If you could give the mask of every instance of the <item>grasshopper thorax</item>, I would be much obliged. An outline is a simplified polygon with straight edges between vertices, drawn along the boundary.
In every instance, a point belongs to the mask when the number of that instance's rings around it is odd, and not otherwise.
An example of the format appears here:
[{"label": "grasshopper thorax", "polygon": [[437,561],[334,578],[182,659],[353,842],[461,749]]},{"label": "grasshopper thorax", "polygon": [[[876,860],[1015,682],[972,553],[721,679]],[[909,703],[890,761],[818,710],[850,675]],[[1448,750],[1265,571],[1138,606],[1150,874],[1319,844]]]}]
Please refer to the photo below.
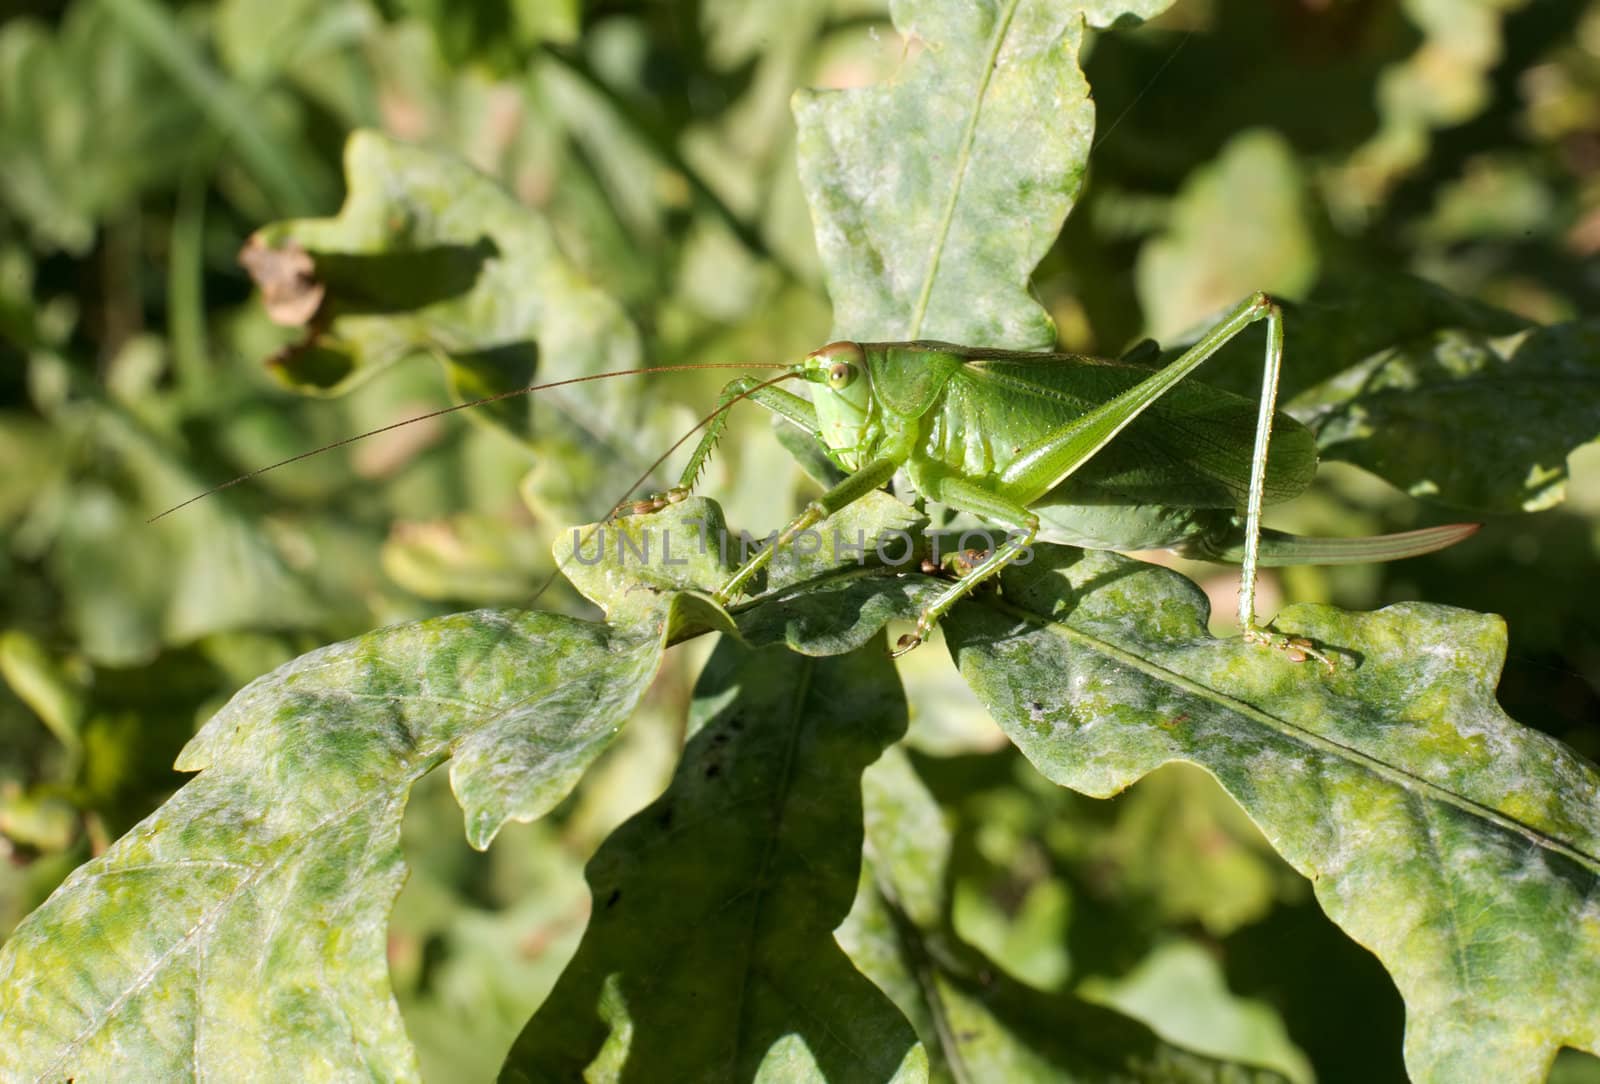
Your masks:
[{"label": "grasshopper thorax", "polygon": [[867,438],[873,412],[872,384],[864,350],[860,344],[846,340],[829,344],[810,354],[802,361],[800,369],[807,382],[814,385],[813,398],[821,439],[845,469],[857,469]]}]

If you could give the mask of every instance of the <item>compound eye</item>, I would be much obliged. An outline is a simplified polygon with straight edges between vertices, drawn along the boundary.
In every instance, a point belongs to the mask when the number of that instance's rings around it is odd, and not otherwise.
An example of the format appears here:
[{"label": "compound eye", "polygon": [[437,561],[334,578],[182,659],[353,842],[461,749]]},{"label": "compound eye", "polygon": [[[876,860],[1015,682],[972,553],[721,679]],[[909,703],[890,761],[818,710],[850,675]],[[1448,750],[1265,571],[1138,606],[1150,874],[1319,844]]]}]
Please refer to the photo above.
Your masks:
[{"label": "compound eye", "polygon": [[848,341],[839,341],[828,344],[815,352],[806,359],[805,366],[807,378],[813,382],[826,383],[831,390],[840,390],[852,384],[863,371],[866,364],[865,353],[860,344]]}]

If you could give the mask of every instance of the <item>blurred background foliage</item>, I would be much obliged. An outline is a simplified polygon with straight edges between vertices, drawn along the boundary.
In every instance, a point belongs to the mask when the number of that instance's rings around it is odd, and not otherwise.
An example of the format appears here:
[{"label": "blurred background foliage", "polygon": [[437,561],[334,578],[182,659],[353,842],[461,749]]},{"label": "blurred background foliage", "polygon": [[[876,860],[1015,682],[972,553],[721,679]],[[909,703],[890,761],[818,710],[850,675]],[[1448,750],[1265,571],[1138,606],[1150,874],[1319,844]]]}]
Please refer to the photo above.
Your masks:
[{"label": "blurred background foliage", "polygon": [[[315,446],[535,374],[536,366],[500,371],[434,365],[418,350],[396,350],[353,373],[318,370],[268,317],[237,255],[263,222],[337,211],[345,136],[361,126],[466,157],[546,223],[566,277],[616,304],[618,357],[644,363],[792,360],[826,339],[830,316],[795,170],[788,96],[797,86],[853,86],[892,76],[906,54],[880,0],[494,0],[458,5],[435,0],[12,0],[0,22],[0,705],[0,934],[182,782],[169,764],[196,726],[241,684],[307,649],[384,623],[483,605],[526,605],[547,577],[555,531],[603,515],[650,461],[714,402],[718,373],[627,380],[483,419],[425,422],[274,472],[149,525],[146,518],[214,483]],[[1154,23],[1091,35],[1085,56],[1101,130],[1084,196],[1034,280],[1067,348],[1117,354],[1147,334],[1169,340],[1255,288],[1313,300],[1362,270],[1406,270],[1541,323],[1600,313],[1600,0],[1184,0]],[[1005,746],[935,647],[903,660],[914,712],[912,758],[954,827],[957,929],[1022,982],[1110,1002],[1195,1048],[1271,1064],[1300,1080],[1400,1080],[1401,1002],[1379,965],[1323,919],[1306,886],[1201,771],[1166,768],[1110,803],[1051,787]],[[624,737],[555,817],[507,830],[490,854],[470,852],[442,778],[418,788],[405,828],[414,870],[391,926],[391,970],[429,1077],[484,1080],[576,947],[589,909],[581,866],[610,830],[664,787],[682,743],[683,705],[704,646],[681,647]],[[1271,580],[1265,611],[1288,598],[1361,608],[1420,598],[1505,614],[1511,649],[1500,697],[1512,715],[1600,758],[1600,624],[1591,593],[1600,547],[1600,455],[1576,456],[1565,504],[1497,520],[1460,548],[1392,566],[1289,570]],[[806,488],[760,411],[744,411],[705,483],[736,523],[765,534]],[[1274,522],[1305,532],[1358,535],[1452,518],[1337,464]],[[1228,614],[1235,574],[1189,565]],[[1592,1059],[1563,1057],[1556,1078],[1600,1080]],[[538,604],[577,609],[557,585]]]}]

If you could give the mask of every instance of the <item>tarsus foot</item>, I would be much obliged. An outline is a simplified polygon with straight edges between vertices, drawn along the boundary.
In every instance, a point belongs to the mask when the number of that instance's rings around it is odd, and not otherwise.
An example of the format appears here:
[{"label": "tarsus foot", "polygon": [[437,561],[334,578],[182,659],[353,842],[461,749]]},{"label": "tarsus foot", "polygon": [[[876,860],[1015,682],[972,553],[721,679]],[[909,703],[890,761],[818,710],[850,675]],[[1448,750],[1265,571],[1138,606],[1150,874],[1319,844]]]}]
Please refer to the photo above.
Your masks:
[{"label": "tarsus foot", "polygon": [[1282,652],[1291,662],[1302,663],[1313,658],[1323,663],[1331,674],[1337,666],[1330,656],[1315,648],[1309,639],[1299,636],[1290,636],[1262,627],[1250,627],[1243,631],[1244,642],[1261,645]]}]

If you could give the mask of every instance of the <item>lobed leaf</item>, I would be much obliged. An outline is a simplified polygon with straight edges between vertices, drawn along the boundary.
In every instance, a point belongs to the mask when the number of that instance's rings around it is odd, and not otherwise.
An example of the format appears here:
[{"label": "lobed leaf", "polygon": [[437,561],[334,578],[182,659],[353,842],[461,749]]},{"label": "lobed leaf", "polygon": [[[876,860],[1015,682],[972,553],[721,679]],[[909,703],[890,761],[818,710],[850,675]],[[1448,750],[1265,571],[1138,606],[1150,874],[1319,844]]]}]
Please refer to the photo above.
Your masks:
[{"label": "lobed leaf", "polygon": [[412,782],[452,756],[452,785],[467,814],[470,841],[482,848],[508,819],[532,820],[557,804],[618,731],[659,665],[663,638],[541,613],[481,611],[394,627],[312,652],[249,685],[206,725],[180,756],[178,768],[202,773],[100,857],[77,870],[0,948],[0,1077],[7,1079],[320,1079],[339,1076],[414,1079],[418,1070],[387,982],[386,914],[407,872],[399,849],[400,817]]},{"label": "lobed leaf", "polygon": [[952,922],[950,892],[953,839],[938,806],[904,755],[892,750],[865,777],[868,849],[872,858],[855,906],[838,936],[856,962],[912,1019],[929,1051],[935,1080],[1076,1081],[1272,1082],[1284,1079],[1277,1072],[1216,1060],[1165,1041],[1140,1022],[1068,994],[1041,992],[1011,977],[957,935]]},{"label": "lobed leaf", "polygon": [[728,606],[728,613],[713,610],[706,596],[718,590],[744,556],[773,541],[746,539],[729,529],[717,502],[694,497],[650,515],[626,516],[573,529],[555,541],[555,560],[575,586],[616,624],[636,620],[679,592],[685,592],[675,613],[683,619],[671,629],[674,639],[709,630],[734,631],[753,646],[783,643],[803,654],[821,656],[855,651],[875,637],[891,619],[913,619],[940,588],[936,580],[908,573],[915,570],[923,518],[889,495],[876,492],[842,510],[806,538],[810,545],[784,547],[773,557],[764,591]]},{"label": "lobed leaf", "polygon": [[[322,288],[321,315],[332,320],[315,341],[346,368],[314,373],[290,367],[288,377],[330,389],[421,349],[433,349],[469,365],[492,352],[502,364],[530,369],[541,350],[581,372],[624,367],[638,358],[638,342],[615,303],[579,277],[563,259],[546,220],[461,159],[397,142],[371,130],[352,133],[344,151],[348,196],[337,217],[278,222],[259,230],[245,254],[245,264],[266,291],[297,271],[304,291]],[[310,323],[309,313],[291,323]]]},{"label": "lobed leaf", "polygon": [[[486,397],[542,382],[635,368],[641,357],[638,335],[617,302],[583,277],[561,252],[549,221],[461,159],[400,143],[370,130],[351,134],[344,154],[348,198],[336,217],[278,222],[257,232],[241,256],[278,320],[308,327],[307,340],[276,358],[278,375],[304,392],[337,392],[406,357],[423,352],[445,360],[455,392],[462,398]],[[561,455],[568,472],[584,459],[573,448],[599,455],[631,479],[650,462],[639,450],[667,446],[678,433],[678,418],[638,394],[636,381],[619,379],[510,399],[473,411],[536,443],[551,459]],[[557,501],[568,494],[560,478],[545,478],[540,489]],[[591,486],[613,491],[621,482],[603,477],[588,480]]]},{"label": "lobed leaf", "polygon": [[1207,606],[1195,585],[1172,573],[1108,554],[1040,548],[1032,565],[1007,574],[1005,602],[960,608],[946,623],[946,636],[963,675],[1018,747],[1048,778],[1088,794],[1108,797],[1168,760],[1188,760],[1209,770],[1247,811],[1286,859],[1310,879],[1327,914],[1384,962],[1408,1004],[1406,1063],[1418,1081],[1540,1081],[1561,1045],[1600,1053],[1600,836],[1600,772],[1561,744],[1513,722],[1492,695],[1506,645],[1500,620],[1436,605],[1402,604],[1366,615],[1303,605],[1284,610],[1280,625],[1319,644],[1342,663],[1332,675],[1236,640],[1216,640],[1206,632]]},{"label": "lobed leaf", "polygon": [[854,894],[861,854],[861,773],[907,726],[904,694],[882,647],[818,661],[778,647],[752,651],[725,637],[697,684],[691,721],[694,731],[668,792],[614,833],[587,867],[595,909],[579,952],[510,1052],[504,1080],[752,1080],[906,1081],[926,1079],[926,1057],[912,1030],[881,992],[855,970],[832,937]]},{"label": "lobed leaf", "polygon": [[1600,321],[1587,320],[1540,328],[1504,340],[1467,332],[1443,331],[1387,349],[1294,399],[1291,410],[1314,428],[1322,455],[1360,465],[1417,497],[1482,513],[1538,511],[1559,503],[1565,495],[1568,455],[1600,437]]},{"label": "lobed leaf", "polygon": [[1040,0],[997,0],[957,5],[929,0],[898,0],[890,10],[911,54],[894,80],[870,87],[845,91],[802,91],[794,97],[800,174],[812,212],[818,246],[835,312],[834,337],[871,341],[929,339],[1019,349],[1051,349],[1056,341],[1052,322],[1028,290],[1031,272],[1053,242],[1081,185],[1093,134],[1094,108],[1077,60],[1086,17],[1107,25],[1125,12],[1144,18],[1168,6],[1158,0],[1137,3],[1056,4]]},{"label": "lobed leaf", "polygon": [[557,537],[552,548],[558,568],[585,597],[604,610],[609,620],[620,621],[630,614],[655,608],[663,594],[681,591],[714,592],[737,566],[738,542],[731,539],[721,508],[715,501],[696,497],[674,504],[655,514],[617,516],[607,521],[571,528]]}]

